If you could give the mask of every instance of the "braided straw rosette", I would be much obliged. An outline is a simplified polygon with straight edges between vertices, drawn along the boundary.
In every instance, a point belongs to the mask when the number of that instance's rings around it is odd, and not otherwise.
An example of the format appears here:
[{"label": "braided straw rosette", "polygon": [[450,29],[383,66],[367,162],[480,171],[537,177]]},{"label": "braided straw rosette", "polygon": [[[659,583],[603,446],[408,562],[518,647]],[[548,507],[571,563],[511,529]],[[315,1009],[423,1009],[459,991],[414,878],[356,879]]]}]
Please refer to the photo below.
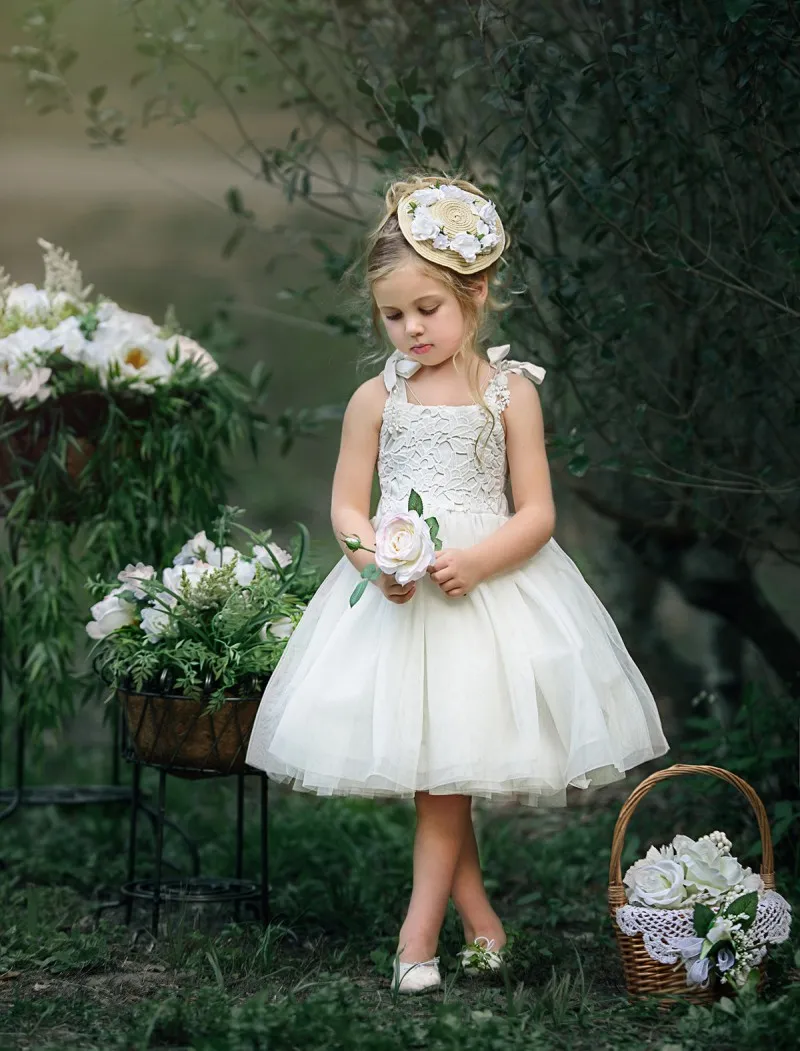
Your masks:
[{"label": "braided straw rosette", "polygon": [[[762,857],[760,873],[765,889],[759,900],[755,926],[765,941],[780,942],[788,936],[790,906],[775,890],[774,866],[772,840],[765,808],[754,789],[736,774],[716,766],[677,764],[648,776],[634,789],[620,811],[613,833],[609,873],[608,906],[621,959],[629,1000],[660,995],[659,1008],[666,1009],[678,1000],[707,1005],[725,996],[736,996],[736,988],[712,976],[706,988],[687,984],[685,966],[680,957],[670,946],[670,936],[693,935],[693,908],[668,909],[628,904],[622,879],[621,858],[627,826],[639,802],[659,781],[688,774],[708,774],[727,781],[743,794],[754,810],[761,839]],[[763,985],[766,950],[757,966],[759,991]]]}]

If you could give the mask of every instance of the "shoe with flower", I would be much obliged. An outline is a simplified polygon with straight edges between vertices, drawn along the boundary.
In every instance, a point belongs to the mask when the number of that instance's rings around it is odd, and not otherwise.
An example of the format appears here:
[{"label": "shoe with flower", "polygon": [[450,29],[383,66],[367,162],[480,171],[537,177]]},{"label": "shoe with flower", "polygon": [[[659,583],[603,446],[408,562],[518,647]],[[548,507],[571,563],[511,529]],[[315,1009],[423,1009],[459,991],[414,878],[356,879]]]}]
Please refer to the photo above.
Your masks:
[{"label": "shoe with flower", "polygon": [[441,977],[438,966],[440,958],[437,956],[428,961],[420,962],[401,962],[395,955],[393,968],[392,991],[404,994],[420,993],[437,989],[441,986]]},{"label": "shoe with flower", "polygon": [[483,936],[477,936],[474,941],[468,944],[457,954],[460,958],[460,962],[464,973],[471,977],[475,977],[481,974],[498,971],[503,961],[502,950],[495,950],[496,941]]}]

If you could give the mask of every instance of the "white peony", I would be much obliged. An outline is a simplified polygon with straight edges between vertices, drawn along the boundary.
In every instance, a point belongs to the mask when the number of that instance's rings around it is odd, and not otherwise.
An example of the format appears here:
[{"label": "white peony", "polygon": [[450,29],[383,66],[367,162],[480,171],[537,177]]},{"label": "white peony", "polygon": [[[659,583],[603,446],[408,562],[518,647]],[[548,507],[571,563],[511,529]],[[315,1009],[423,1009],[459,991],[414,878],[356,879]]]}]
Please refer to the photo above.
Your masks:
[{"label": "white peony", "polygon": [[155,642],[168,631],[170,619],[168,614],[162,609],[155,607],[147,607],[142,611],[141,624],[141,628],[147,634],[149,642]]},{"label": "white peony", "polygon": [[135,623],[136,605],[123,599],[113,592],[91,607],[92,620],[86,626],[87,634],[93,639],[98,640],[106,637],[124,626]]},{"label": "white peony", "polygon": [[20,408],[27,401],[33,398],[41,403],[49,397],[53,390],[46,385],[52,374],[51,368],[12,368],[7,371],[0,365],[0,398],[6,396],[15,408]]},{"label": "white peony", "polygon": [[466,232],[460,232],[450,239],[450,248],[459,254],[468,262],[474,262],[478,253],[481,249],[481,243],[475,236]]},{"label": "white peony", "polygon": [[684,868],[678,861],[667,858],[636,863],[627,870],[623,881],[627,888],[627,898],[630,903],[665,908],[679,908],[687,896],[687,892],[684,886]]},{"label": "white peony", "polygon": [[383,573],[392,574],[401,586],[424,576],[428,567],[435,561],[435,550],[428,525],[415,510],[386,514],[377,525],[375,540],[375,563]]},{"label": "white peony", "polygon": [[137,599],[144,599],[147,593],[137,586],[137,582],[143,580],[151,580],[155,578],[155,568],[140,562],[134,565],[129,563],[118,575],[118,579],[131,591]]},{"label": "white peony", "polygon": [[259,545],[254,545],[253,552],[255,559],[267,569],[275,571],[275,564],[269,553],[270,551],[274,555],[280,567],[284,568],[292,562],[292,555],[274,543],[269,543],[265,546]]},{"label": "white peony", "polygon": [[426,240],[435,238],[440,232],[440,226],[433,217],[427,208],[421,206],[415,211],[411,226],[411,234],[415,239]]},{"label": "white peony", "polygon": [[11,288],[6,297],[6,312],[17,310],[27,318],[36,318],[49,315],[51,308],[50,299],[47,292],[39,289],[32,283],[22,285]]}]

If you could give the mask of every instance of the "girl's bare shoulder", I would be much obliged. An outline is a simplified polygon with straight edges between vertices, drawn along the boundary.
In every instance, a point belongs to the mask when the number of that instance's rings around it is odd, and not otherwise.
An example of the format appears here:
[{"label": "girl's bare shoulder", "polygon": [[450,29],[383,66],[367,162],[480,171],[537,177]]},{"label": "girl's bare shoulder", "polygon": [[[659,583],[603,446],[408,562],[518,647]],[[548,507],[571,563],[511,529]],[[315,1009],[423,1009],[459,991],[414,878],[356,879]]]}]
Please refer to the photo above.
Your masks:
[{"label": "girl's bare shoulder", "polygon": [[387,396],[387,391],[381,373],[364,381],[355,389],[348,402],[346,413],[352,415],[357,415],[364,420],[373,422],[376,427],[380,425]]}]

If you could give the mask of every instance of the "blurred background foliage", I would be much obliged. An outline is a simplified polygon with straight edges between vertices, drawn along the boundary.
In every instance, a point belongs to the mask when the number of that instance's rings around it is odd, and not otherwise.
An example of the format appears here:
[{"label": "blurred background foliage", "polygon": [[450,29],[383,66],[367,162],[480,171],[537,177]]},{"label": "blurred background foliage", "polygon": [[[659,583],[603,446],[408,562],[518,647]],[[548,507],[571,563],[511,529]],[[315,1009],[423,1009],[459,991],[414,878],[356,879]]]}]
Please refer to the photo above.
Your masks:
[{"label": "blurred background foliage", "polygon": [[800,650],[798,643],[798,303],[797,16],[792,0],[711,0],[695,3],[581,0],[535,6],[511,0],[444,5],[422,0],[391,6],[380,0],[192,0],[166,5],[153,0],[16,2],[2,12],[7,67],[0,179],[9,216],[6,267],[23,278],[37,234],[64,244],[125,305],[160,315],[169,301],[200,338],[210,333],[243,368],[263,359],[272,371],[272,408],[328,406],[330,422],[282,458],[276,443],[236,462],[233,501],[249,507],[259,526],[285,527],[296,517],[309,524],[324,570],[340,555],[328,527],[329,484],[338,446],[337,413],[360,377],[353,365],[371,340],[364,318],[339,284],[390,176],[405,168],[460,169],[498,200],[512,238],[505,275],[511,306],[502,317],[502,336],[549,371],[543,394],[560,515],[557,535],[610,608],[676,728],[703,700],[730,727],[748,681],[756,679],[795,726]]}]

